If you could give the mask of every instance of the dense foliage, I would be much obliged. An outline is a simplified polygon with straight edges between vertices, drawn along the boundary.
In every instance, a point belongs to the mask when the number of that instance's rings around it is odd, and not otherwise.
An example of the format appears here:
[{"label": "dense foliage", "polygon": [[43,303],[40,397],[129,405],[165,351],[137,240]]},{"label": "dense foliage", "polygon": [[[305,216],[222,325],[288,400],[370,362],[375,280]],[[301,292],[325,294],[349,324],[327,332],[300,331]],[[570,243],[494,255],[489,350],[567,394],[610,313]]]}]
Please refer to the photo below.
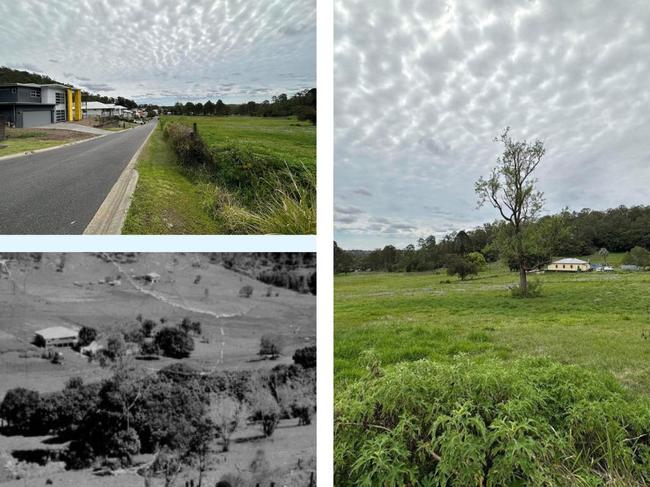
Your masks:
[{"label": "dense foliage", "polygon": [[157,348],[166,356],[174,358],[184,358],[189,356],[194,349],[194,342],[192,337],[186,332],[180,329],[171,327],[165,327],[158,332],[154,338],[154,342]]},{"label": "dense foliage", "polygon": [[460,359],[445,364],[424,360],[392,366],[384,370],[369,357],[369,373],[365,379],[354,382],[337,395],[335,409],[335,484],[340,485],[368,485],[401,486],[406,485],[471,486],[531,485],[600,485],[613,478],[622,485],[646,485],[650,480],[650,404],[647,399],[631,400],[611,376],[599,374],[574,366],[561,365],[544,359],[520,359],[514,362]]},{"label": "dense foliage", "polygon": [[316,347],[314,346],[297,349],[293,356],[294,363],[301,366],[305,368],[316,368]]},{"label": "dense foliage", "polygon": [[[530,261],[525,264],[531,268],[548,263],[554,256],[578,256],[589,255],[605,248],[609,252],[629,252],[635,247],[650,249],[650,206],[635,206],[629,208],[623,206],[602,211],[584,209],[578,212],[564,211],[558,214],[543,217],[530,227],[535,234],[538,254],[530,253]],[[452,255],[466,255],[472,252],[480,252],[490,262],[501,259],[509,263],[512,269],[516,267],[516,262],[510,257],[502,240],[505,224],[494,221],[472,230],[449,233],[438,242],[435,237],[422,238],[414,245],[409,245],[403,249],[398,249],[391,245],[372,251],[346,251],[335,245],[334,254],[335,273],[348,272],[355,270],[367,270],[391,272],[425,271],[445,267]],[[637,258],[643,253],[636,250]]]}]

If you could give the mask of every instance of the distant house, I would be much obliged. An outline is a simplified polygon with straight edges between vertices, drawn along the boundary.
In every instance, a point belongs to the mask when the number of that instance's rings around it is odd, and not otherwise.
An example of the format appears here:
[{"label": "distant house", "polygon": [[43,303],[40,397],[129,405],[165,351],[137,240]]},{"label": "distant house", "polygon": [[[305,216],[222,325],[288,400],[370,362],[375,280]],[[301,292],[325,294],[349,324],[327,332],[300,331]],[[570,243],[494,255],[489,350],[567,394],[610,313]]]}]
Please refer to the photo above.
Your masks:
[{"label": "distant house", "polygon": [[[84,118],[93,117],[103,117],[123,116],[124,112],[128,110],[124,106],[112,104],[107,104],[95,101],[84,102],[82,106]],[[132,112],[128,114],[132,117]]]},{"label": "distant house", "polygon": [[574,258],[565,258],[554,261],[546,267],[548,271],[567,272],[574,272],[587,271],[591,270],[591,266],[589,262],[580,259]]},{"label": "distant house", "polygon": [[39,346],[48,347],[74,346],[77,342],[78,338],[78,332],[79,331],[60,326],[56,326],[43,329],[35,332],[35,338],[34,343]]},{"label": "distant house", "polygon": [[99,350],[105,348],[96,341],[93,341],[88,345],[81,348],[80,351],[83,355],[87,355],[91,356],[96,354]]},{"label": "distant house", "polygon": [[161,276],[158,273],[152,272],[145,275],[145,279],[147,282],[154,283],[158,282]]}]

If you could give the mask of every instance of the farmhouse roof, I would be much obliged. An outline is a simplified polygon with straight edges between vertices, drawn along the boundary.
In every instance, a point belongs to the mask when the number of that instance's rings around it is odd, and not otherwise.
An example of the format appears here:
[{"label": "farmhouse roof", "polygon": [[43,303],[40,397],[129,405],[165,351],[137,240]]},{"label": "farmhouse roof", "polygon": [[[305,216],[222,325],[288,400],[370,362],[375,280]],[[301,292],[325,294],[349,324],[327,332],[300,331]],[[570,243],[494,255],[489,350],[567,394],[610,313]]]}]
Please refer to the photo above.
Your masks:
[{"label": "farmhouse roof", "polygon": [[65,327],[60,326],[56,326],[43,329],[36,332],[36,334],[41,336],[47,340],[64,338],[77,337],[79,332]]},{"label": "farmhouse roof", "polygon": [[565,258],[554,261],[553,264],[575,264],[573,265],[580,264],[588,264],[588,262],[580,259],[574,258]]}]

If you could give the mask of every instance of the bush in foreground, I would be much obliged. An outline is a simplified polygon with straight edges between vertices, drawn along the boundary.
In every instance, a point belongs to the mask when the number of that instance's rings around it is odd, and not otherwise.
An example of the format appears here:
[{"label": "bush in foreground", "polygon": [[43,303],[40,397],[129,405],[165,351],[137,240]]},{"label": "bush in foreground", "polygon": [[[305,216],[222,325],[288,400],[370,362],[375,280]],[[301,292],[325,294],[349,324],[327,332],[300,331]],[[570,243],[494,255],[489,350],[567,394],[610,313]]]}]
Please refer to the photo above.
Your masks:
[{"label": "bush in foreground", "polygon": [[561,365],[544,359],[523,359],[513,362],[460,360],[449,365],[424,360],[395,366],[356,382],[337,395],[335,410],[335,484],[340,485],[437,485],[441,486],[480,485],[490,486],[511,485],[545,486],[552,485],[614,485],[647,485],[650,478],[650,399],[630,399],[611,377],[574,366]]}]

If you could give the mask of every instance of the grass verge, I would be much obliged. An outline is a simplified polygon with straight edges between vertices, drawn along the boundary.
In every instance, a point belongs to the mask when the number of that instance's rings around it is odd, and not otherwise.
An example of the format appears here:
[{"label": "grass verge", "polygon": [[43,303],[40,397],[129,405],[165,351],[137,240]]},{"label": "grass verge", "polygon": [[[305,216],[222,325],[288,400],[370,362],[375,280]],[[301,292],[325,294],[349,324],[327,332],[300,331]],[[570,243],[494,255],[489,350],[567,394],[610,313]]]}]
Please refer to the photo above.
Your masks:
[{"label": "grass verge", "polygon": [[137,165],[139,176],[137,185],[122,232],[124,234],[216,234],[221,232],[218,224],[203,207],[201,187],[177,164],[175,155],[162,138],[162,130],[158,125],[143,151]]},{"label": "grass verge", "polygon": [[82,140],[93,137],[93,135],[84,133],[65,130],[57,130],[11,129],[7,129],[7,138],[0,142],[0,157],[8,155],[23,153],[57,146],[78,140]]}]

